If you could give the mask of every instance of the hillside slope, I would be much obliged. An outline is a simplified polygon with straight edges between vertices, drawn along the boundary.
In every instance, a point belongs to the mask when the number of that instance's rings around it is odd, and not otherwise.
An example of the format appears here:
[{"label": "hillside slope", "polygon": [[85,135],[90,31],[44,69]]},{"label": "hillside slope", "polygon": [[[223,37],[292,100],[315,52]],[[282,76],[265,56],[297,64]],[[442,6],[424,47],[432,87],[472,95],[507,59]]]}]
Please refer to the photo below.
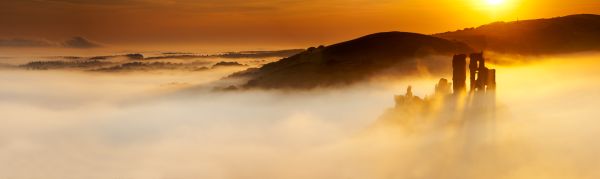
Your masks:
[{"label": "hillside slope", "polygon": [[504,53],[510,53],[530,55],[543,54],[571,53],[576,52],[596,50],[600,50],[600,15],[582,14],[546,19],[540,19],[509,22],[498,22],[474,28],[469,28],[462,30],[451,32],[436,34],[434,36],[451,40],[456,40],[466,43],[477,50],[489,50]]},{"label": "hillside slope", "polygon": [[325,87],[349,84],[389,72],[399,75],[410,75],[416,73],[420,64],[433,68],[436,66],[435,62],[419,62],[415,59],[435,55],[449,55],[473,51],[465,44],[421,34],[401,32],[385,32],[365,36],[357,39],[325,47],[310,48],[306,51],[291,57],[285,58],[279,61],[265,65],[258,69],[252,69],[232,75],[231,77],[243,77],[251,79],[242,87],[249,88],[289,88],[304,89],[318,87]]}]

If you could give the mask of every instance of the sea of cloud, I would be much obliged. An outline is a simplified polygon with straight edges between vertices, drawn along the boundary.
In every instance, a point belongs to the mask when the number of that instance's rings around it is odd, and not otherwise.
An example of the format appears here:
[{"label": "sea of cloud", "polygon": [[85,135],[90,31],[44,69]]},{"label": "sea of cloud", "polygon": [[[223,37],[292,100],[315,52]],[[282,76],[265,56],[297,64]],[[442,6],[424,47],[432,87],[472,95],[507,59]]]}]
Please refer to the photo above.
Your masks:
[{"label": "sea of cloud", "polygon": [[[448,137],[443,130],[420,133],[406,133],[400,128],[372,127],[384,111],[393,106],[393,95],[403,92],[407,85],[412,84],[416,94],[422,96],[432,92],[436,79],[423,78],[398,82],[375,82],[343,88],[302,91],[267,91],[257,90],[222,92],[209,90],[210,83],[230,73],[226,70],[188,73],[144,73],[108,74],[73,72],[4,70],[0,72],[0,178],[202,178],[392,178],[596,178],[600,176],[599,146],[595,138],[600,135],[597,107],[600,103],[600,72],[596,69],[600,64],[597,53],[541,57],[527,57],[542,59],[527,63],[495,66],[498,70],[498,116],[495,127],[491,131],[494,141],[465,146],[465,140],[479,137],[469,133]],[[500,55],[495,58],[518,58]]]}]

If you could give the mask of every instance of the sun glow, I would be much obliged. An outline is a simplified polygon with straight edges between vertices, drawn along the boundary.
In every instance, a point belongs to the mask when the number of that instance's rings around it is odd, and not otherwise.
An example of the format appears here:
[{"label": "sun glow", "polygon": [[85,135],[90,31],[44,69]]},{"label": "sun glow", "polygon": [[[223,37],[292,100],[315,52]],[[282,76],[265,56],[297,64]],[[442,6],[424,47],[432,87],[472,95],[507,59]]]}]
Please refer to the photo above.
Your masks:
[{"label": "sun glow", "polygon": [[508,13],[515,9],[516,4],[518,0],[473,0],[475,7],[483,13],[493,16],[494,20],[505,16],[512,13]]},{"label": "sun glow", "polygon": [[503,4],[504,2],[504,0],[486,0],[488,5],[493,6],[498,6]]}]

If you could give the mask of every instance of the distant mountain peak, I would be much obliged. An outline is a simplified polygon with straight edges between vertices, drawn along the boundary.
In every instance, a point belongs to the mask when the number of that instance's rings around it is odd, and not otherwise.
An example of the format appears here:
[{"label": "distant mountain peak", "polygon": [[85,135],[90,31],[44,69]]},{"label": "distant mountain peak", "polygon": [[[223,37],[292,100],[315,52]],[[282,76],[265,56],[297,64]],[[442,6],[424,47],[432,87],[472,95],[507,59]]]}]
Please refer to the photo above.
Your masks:
[{"label": "distant mountain peak", "polygon": [[0,39],[0,47],[54,47],[77,48],[90,48],[101,47],[100,44],[89,40],[83,37],[77,36],[71,38],[64,41],[51,41],[43,39],[31,38],[20,38],[18,37],[6,39]]},{"label": "distant mountain peak", "polygon": [[98,47],[102,46],[95,42],[93,42],[83,37],[79,36],[75,36],[70,39],[67,40],[62,43],[62,46],[70,48],[92,48]]}]

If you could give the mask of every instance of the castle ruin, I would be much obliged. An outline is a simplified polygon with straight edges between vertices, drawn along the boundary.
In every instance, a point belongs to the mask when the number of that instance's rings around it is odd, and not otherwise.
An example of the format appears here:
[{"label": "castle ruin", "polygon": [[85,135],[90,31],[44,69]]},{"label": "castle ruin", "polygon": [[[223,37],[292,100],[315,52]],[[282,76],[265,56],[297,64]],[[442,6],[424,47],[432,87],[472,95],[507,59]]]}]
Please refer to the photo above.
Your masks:
[{"label": "castle ruin", "polygon": [[[467,78],[467,56],[469,59],[468,67],[469,73],[469,85],[468,92],[469,96],[474,96],[480,94],[488,94],[495,95],[496,83],[496,70],[487,68],[485,65],[485,59],[482,52],[480,53],[473,53],[468,55],[462,54],[454,55],[452,62],[452,83],[449,83],[447,79],[441,78],[435,88],[435,92],[433,98],[445,97],[451,94],[455,96],[459,96],[463,94],[467,94],[467,86],[466,82]],[[417,97],[412,94],[412,87],[409,86],[406,95],[399,95],[395,96],[396,106],[397,107],[405,106],[409,104],[420,103],[427,100]],[[453,92],[449,92],[451,88]]]},{"label": "castle ruin", "polygon": [[[470,87],[470,92],[484,92],[488,90],[495,90],[496,86],[496,81],[495,76],[496,72],[495,69],[490,69],[485,66],[485,58],[483,57],[483,53],[474,53],[469,55],[470,60],[469,61]],[[464,54],[454,55],[452,63],[453,67],[453,82],[454,84],[453,89],[455,94],[463,92],[466,92],[466,62],[467,55]]]},{"label": "castle ruin", "polygon": [[497,123],[496,88],[496,71],[485,66],[486,59],[484,58],[483,53],[474,53],[472,54],[462,54],[454,55],[452,61],[452,83],[447,79],[441,78],[435,86],[435,92],[431,95],[426,96],[422,98],[413,94],[413,88],[409,86],[405,95],[399,95],[395,96],[396,106],[386,111],[378,121],[377,124],[389,127],[401,127],[402,131],[409,133],[419,133],[433,130],[438,131],[445,131],[444,135],[465,137],[465,144],[467,148],[472,146],[476,143],[484,143],[493,142],[495,138],[494,131]]}]

